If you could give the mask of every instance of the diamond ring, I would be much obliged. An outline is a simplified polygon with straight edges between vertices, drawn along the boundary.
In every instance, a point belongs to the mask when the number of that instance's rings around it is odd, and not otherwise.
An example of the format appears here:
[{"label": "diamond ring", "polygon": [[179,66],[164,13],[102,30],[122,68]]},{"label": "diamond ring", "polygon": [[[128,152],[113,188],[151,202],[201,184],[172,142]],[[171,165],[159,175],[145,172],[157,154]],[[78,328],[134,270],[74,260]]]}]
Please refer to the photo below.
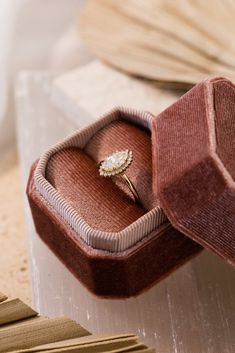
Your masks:
[{"label": "diamond ring", "polygon": [[107,156],[104,160],[99,163],[99,174],[104,177],[109,177],[118,176],[122,178],[124,180],[135,199],[135,201],[140,202],[139,196],[133,184],[129,178],[126,174],[124,174],[125,170],[130,166],[133,160],[133,155],[132,151],[128,150],[120,150],[122,151],[117,151]]}]

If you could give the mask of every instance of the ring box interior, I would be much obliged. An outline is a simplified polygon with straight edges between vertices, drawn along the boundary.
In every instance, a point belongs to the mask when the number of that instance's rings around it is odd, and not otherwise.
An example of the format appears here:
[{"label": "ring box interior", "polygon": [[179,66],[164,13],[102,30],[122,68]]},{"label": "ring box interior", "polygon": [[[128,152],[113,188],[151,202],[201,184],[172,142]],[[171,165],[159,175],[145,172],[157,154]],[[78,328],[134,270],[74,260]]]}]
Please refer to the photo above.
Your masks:
[{"label": "ring box interior", "polygon": [[[146,112],[139,112],[129,109],[116,109],[86,128],[75,133],[51,148],[33,165],[28,184],[27,192],[37,232],[43,240],[77,278],[94,294],[104,297],[127,297],[136,295],[150,287],[197,254],[203,249],[201,245],[214,249],[204,232],[195,235],[191,230],[196,228],[193,222],[188,225],[182,214],[187,214],[186,199],[196,198],[192,188],[196,179],[186,180],[186,184],[182,186],[189,165],[194,172],[200,160],[194,161],[188,153],[186,141],[192,132],[205,134],[205,128],[201,120],[207,116],[208,92],[209,87],[213,103],[216,83],[222,84],[222,92],[227,81],[220,79],[210,79],[196,86],[157,118]],[[114,152],[126,149],[133,151],[133,161],[125,172],[137,190],[142,203],[136,203],[130,191],[119,177],[107,178],[99,175],[99,163]],[[202,146],[203,135],[191,140],[195,150],[190,151],[197,159],[199,155],[198,145]],[[203,204],[193,205],[189,201],[189,208],[199,211],[196,206],[203,208]],[[226,259],[228,252],[218,251],[214,250]],[[222,142],[221,153],[227,156],[227,151]],[[190,115],[194,118],[187,121],[183,117]],[[186,192],[189,181],[191,194]],[[231,165],[231,156],[229,155],[227,164]],[[202,190],[201,194],[205,196],[208,190]],[[200,108],[192,111],[199,102]],[[182,226],[182,220],[186,222],[188,226]],[[180,151],[180,144],[186,149]],[[233,259],[235,249],[231,250]],[[196,193],[200,193],[200,186]],[[183,165],[186,159],[187,166]],[[202,117],[197,116],[202,113]]]}]

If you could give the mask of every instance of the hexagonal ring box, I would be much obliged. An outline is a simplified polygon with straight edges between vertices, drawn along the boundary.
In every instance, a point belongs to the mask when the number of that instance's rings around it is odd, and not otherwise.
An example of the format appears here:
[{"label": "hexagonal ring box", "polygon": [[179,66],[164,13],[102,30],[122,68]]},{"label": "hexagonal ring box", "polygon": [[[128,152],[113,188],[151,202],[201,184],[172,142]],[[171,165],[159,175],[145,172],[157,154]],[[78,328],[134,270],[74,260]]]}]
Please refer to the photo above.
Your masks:
[{"label": "hexagonal ring box", "polygon": [[[129,109],[117,108],[88,127],[75,133],[51,148],[33,165],[29,179],[27,192],[37,232],[43,240],[80,282],[97,296],[114,298],[137,295],[165,277],[171,272],[197,254],[205,247],[212,250],[231,264],[235,264],[235,238],[234,234],[235,218],[235,164],[234,160],[235,146],[235,88],[231,82],[223,78],[210,78],[198,84],[157,117],[145,112],[139,112]],[[139,193],[140,203],[135,202],[132,193],[119,177],[104,177],[99,174],[99,165],[108,155],[121,150],[132,151],[133,160],[125,172]]]}]

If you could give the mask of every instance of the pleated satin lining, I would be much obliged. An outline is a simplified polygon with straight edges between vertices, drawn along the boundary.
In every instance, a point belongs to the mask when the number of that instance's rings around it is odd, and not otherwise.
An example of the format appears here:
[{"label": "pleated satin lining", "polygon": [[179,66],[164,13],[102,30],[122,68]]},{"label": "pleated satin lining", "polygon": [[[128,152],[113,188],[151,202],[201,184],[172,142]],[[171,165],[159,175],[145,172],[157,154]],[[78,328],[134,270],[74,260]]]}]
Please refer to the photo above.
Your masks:
[{"label": "pleated satin lining", "polygon": [[[60,215],[63,220],[71,226],[84,241],[94,248],[116,252],[125,250],[155,230],[166,221],[166,217],[153,195],[152,190],[151,171],[144,165],[151,163],[151,153],[150,134],[144,130],[151,130],[153,116],[149,113],[133,111],[128,109],[117,109],[83,130],[79,131],[53,147],[42,156],[35,171],[35,182],[36,188],[40,193]],[[98,174],[97,162],[116,149],[121,149],[124,143],[126,148],[134,149],[135,160],[128,170],[128,175],[136,186],[143,202],[143,207],[134,203],[127,189],[120,190],[120,185],[115,185],[111,179],[101,178]],[[136,125],[142,125],[141,135],[137,130],[141,131]],[[104,136],[108,143],[104,144]]]}]

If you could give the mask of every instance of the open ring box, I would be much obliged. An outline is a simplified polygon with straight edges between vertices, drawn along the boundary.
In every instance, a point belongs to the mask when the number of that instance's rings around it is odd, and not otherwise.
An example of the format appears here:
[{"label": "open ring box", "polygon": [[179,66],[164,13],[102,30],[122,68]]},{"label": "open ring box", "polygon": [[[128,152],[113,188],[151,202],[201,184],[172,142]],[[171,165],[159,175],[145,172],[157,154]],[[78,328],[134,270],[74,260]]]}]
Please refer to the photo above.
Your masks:
[{"label": "open ring box", "polygon": [[[235,264],[235,160],[235,88],[230,81],[222,78],[210,78],[197,85],[157,117],[145,112],[139,112],[128,109],[116,109],[86,128],[78,131],[48,150],[33,166],[29,178],[27,192],[37,232],[43,240],[75,276],[93,293],[102,297],[127,297],[139,294],[160,280],[201,251],[205,247],[212,250],[231,264]],[[132,194],[118,178],[105,178],[99,175],[99,162],[112,152],[129,148],[133,153],[133,162],[125,172],[136,187],[142,204],[135,203]]]}]

